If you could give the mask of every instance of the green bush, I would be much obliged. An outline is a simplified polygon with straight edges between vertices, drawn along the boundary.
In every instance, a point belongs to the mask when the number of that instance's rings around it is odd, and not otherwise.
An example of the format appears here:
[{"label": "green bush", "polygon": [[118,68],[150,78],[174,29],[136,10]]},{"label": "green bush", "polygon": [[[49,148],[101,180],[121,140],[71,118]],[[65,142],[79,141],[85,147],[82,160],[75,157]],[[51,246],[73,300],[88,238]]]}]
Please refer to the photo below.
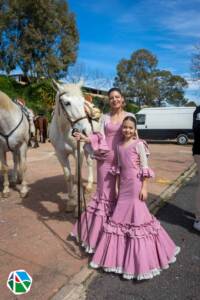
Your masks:
[{"label": "green bush", "polygon": [[2,75],[0,77],[0,90],[7,94],[11,99],[13,99],[19,97],[23,97],[24,87],[18,83],[13,79],[9,77]]},{"label": "green bush", "polygon": [[50,115],[52,110],[52,106],[54,105],[55,93],[52,86],[51,81],[52,80],[40,80],[40,81],[25,85],[23,85],[17,82],[13,78],[2,75],[0,77],[0,90],[7,94],[11,99],[20,98],[24,98],[26,102],[26,105],[33,110],[35,114],[42,113],[43,113],[48,116]]},{"label": "green bush", "polygon": [[132,113],[136,114],[140,109],[139,106],[136,105],[136,104],[128,102],[125,107],[125,110]]}]

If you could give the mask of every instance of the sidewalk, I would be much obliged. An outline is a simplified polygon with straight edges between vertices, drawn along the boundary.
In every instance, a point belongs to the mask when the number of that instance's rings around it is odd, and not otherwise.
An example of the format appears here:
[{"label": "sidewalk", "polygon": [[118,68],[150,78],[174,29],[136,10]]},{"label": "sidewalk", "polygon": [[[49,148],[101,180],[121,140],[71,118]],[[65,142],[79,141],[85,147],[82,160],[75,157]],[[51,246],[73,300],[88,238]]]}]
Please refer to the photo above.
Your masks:
[{"label": "sidewalk", "polygon": [[[13,296],[6,286],[7,279],[10,272],[19,269],[24,269],[29,272],[33,279],[33,284],[31,290],[28,294],[20,296],[21,299],[36,300],[45,300],[50,299],[60,291],[64,285],[69,290],[70,283],[74,288],[74,283],[80,282],[86,276],[88,257],[80,257],[77,246],[66,239],[70,232],[75,221],[73,214],[66,214],[65,209],[64,194],[66,190],[66,186],[61,168],[55,155],[51,144],[43,144],[37,149],[30,149],[28,153],[28,162],[27,179],[29,183],[30,193],[26,199],[20,199],[19,194],[17,190],[11,189],[11,196],[7,199],[0,199],[0,300],[13,300]],[[178,188],[184,178],[188,176],[192,171],[191,167],[193,160],[191,153],[191,145],[181,146],[171,143],[165,144],[150,144],[150,165],[155,170],[156,176],[155,180],[151,180],[149,184],[150,195],[149,200],[150,207],[156,210],[160,207],[160,200],[166,199],[166,189],[172,193]],[[86,179],[86,169],[84,165],[83,170],[83,174]],[[87,200],[91,196],[87,195]],[[2,188],[2,181],[0,185]]]},{"label": "sidewalk", "polygon": [[96,272],[97,276],[92,280],[85,291],[82,291],[83,299],[90,300],[168,300],[200,300],[200,234],[192,228],[193,221],[194,201],[194,193],[196,186],[196,177],[193,177],[187,184],[180,189],[173,199],[158,211],[157,217],[161,222],[164,227],[173,239],[181,248],[181,253],[178,255],[176,264],[171,265],[169,269],[162,272],[161,275],[147,281],[138,282],[123,280],[118,275],[108,274],[101,272]]}]

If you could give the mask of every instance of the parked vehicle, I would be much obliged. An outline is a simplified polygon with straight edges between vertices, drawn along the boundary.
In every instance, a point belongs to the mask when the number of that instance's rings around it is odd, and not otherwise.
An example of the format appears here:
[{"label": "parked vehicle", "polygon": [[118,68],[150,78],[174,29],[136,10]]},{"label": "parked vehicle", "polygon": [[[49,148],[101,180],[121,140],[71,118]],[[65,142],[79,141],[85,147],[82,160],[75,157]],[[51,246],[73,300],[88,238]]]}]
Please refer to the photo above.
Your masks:
[{"label": "parked vehicle", "polygon": [[192,126],[193,120],[193,113],[196,107],[157,107],[155,108],[144,108],[139,111],[136,115],[137,121],[137,125],[140,137],[149,140],[159,140],[176,139],[178,144],[182,145],[187,144],[189,138],[193,138]]}]

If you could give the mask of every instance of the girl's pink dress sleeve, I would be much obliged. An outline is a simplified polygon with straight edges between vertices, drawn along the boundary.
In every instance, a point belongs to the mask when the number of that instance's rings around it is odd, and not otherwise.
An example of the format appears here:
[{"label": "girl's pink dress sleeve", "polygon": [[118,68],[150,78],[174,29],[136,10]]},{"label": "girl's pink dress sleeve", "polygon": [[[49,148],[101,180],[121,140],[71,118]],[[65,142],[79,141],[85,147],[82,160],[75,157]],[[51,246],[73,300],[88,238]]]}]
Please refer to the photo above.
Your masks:
[{"label": "girl's pink dress sleeve", "polygon": [[137,152],[140,158],[140,169],[139,176],[142,178],[148,178],[155,177],[155,175],[152,169],[148,166],[148,162],[147,158],[150,154],[148,146],[145,140],[139,140],[136,147]]}]

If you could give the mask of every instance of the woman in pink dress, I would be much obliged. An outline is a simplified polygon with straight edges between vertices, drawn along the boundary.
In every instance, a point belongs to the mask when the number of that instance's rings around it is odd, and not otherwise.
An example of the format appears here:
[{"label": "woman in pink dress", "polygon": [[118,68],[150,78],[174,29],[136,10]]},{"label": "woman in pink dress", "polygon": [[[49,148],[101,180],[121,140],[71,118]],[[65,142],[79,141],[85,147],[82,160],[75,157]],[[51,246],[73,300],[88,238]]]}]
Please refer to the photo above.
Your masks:
[{"label": "woman in pink dress", "polygon": [[180,250],[174,243],[162,227],[159,222],[149,211],[146,204],[147,194],[147,178],[154,176],[153,171],[148,167],[147,160],[148,151],[147,144],[143,141],[135,137],[136,125],[136,120],[128,115],[124,120],[122,126],[123,142],[119,144],[117,151],[118,155],[118,167],[114,172],[119,174],[119,190],[117,203],[112,216],[108,220],[104,225],[104,228],[91,263],[91,267],[95,268],[102,267],[105,271],[123,274],[123,278],[130,279],[135,278],[139,280],[145,279],[149,279],[156,275],[160,274],[160,270],[168,268],[169,264],[175,261],[175,257]]},{"label": "woman in pink dress", "polygon": [[71,235],[81,239],[82,245],[87,253],[93,253],[94,251],[104,224],[107,219],[113,212],[116,202],[116,193],[115,189],[116,183],[116,179],[109,171],[116,167],[117,162],[116,157],[116,148],[119,142],[122,138],[121,129],[122,121],[126,115],[133,115],[124,111],[123,109],[124,105],[124,99],[119,88],[111,88],[108,93],[109,101],[111,112],[102,116],[101,121],[100,132],[92,134],[88,137],[86,137],[80,133],[76,133],[76,140],[80,139],[89,144],[93,151],[94,156],[97,160],[97,186],[96,191],[88,205],[86,211],[81,214],[80,234],[78,231],[78,221],[74,226]]}]

